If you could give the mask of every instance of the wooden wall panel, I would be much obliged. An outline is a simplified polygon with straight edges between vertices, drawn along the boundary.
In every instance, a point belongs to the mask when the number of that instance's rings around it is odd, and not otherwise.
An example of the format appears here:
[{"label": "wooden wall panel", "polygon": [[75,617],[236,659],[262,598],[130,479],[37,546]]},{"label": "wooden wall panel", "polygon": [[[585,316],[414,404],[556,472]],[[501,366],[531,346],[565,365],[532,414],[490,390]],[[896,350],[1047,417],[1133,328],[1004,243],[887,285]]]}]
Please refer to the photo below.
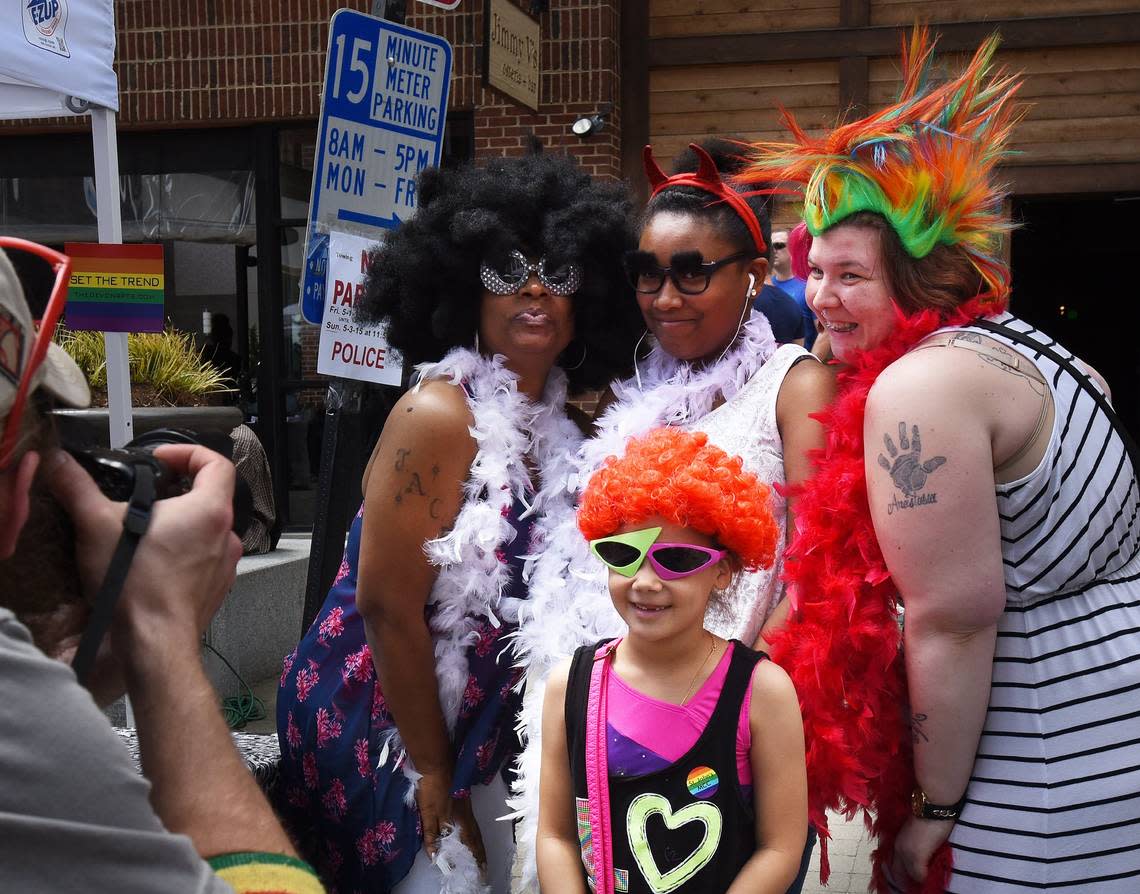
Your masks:
[{"label": "wooden wall panel", "polygon": [[650,37],[663,37],[720,34],[734,34],[767,31],[788,31],[812,28],[834,27],[839,25],[839,0],[650,0]]},{"label": "wooden wall panel", "polygon": [[834,61],[813,62],[691,66],[653,69],[650,73],[650,133],[656,156],[666,170],[673,156],[691,142],[697,142],[711,135],[724,134],[752,139],[779,139],[787,135],[777,120],[779,102],[795,110],[800,121],[810,131],[829,126],[838,114],[838,64]]},{"label": "wooden wall panel", "polygon": [[[1126,45],[1091,48],[1059,48],[999,52],[999,61],[1026,78],[1020,95],[1029,107],[1025,118],[1015,130],[1013,147],[1021,153],[1008,162],[1012,166],[1061,163],[1084,164],[1140,161],[1140,45]],[[872,107],[880,107],[893,99],[899,83],[894,60],[877,59],[870,65],[870,94]]]},{"label": "wooden wall panel", "polygon": [[870,25],[910,25],[917,21],[931,22],[984,21],[994,19],[1123,12],[1135,12],[1137,8],[1136,0],[956,0],[949,2],[942,0],[872,0]]}]

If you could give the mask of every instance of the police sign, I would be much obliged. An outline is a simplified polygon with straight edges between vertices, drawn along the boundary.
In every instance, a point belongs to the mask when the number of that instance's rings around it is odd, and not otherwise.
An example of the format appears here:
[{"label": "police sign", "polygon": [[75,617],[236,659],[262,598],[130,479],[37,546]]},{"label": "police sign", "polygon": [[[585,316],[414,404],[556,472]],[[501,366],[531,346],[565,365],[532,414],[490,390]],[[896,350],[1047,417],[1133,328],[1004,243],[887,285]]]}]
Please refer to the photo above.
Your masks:
[{"label": "police sign", "polygon": [[301,304],[303,316],[311,323],[321,323],[328,272],[329,234],[335,231],[380,241],[384,232],[412,215],[416,207],[415,178],[423,168],[440,164],[453,51],[445,39],[348,9],[340,9],[331,18],[323,97],[309,213]]}]

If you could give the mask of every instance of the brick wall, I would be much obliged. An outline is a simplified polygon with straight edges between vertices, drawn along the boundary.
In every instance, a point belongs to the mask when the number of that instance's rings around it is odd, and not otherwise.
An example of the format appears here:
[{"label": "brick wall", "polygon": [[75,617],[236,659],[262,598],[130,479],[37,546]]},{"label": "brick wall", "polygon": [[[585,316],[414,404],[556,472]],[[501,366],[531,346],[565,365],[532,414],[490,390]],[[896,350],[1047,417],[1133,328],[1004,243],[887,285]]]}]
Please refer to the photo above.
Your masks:
[{"label": "brick wall", "polygon": [[[120,83],[120,128],[149,130],[185,126],[233,125],[264,121],[305,121],[318,117],[329,16],[340,7],[369,11],[371,0],[283,0],[257,4],[234,0],[114,0],[118,41],[116,67]],[[457,11],[445,12],[415,0],[408,0],[408,24],[445,37],[455,49],[450,109],[475,111],[476,158],[524,153],[533,135],[549,150],[571,152],[594,174],[614,178],[620,175],[620,72],[618,0],[553,0],[541,16],[543,67],[539,114],[482,85],[483,0],[465,0]],[[582,140],[569,131],[572,121],[592,114],[611,101],[615,106],[602,131]],[[15,122],[9,128],[24,131],[58,127],[86,129],[72,118],[55,121]],[[529,9],[529,0],[514,0],[520,8]]]},{"label": "brick wall", "polygon": [[[463,2],[457,12],[445,12],[411,0],[407,24],[441,35],[451,43],[456,54],[451,91],[451,109],[458,110],[475,109],[475,149],[477,158],[526,153],[532,138],[537,138],[547,150],[572,153],[595,176],[620,178],[620,16],[618,0],[551,0],[548,11],[540,16],[542,44],[542,77],[539,113],[518,104],[482,83],[484,18],[482,0]],[[583,140],[571,133],[570,126],[579,117],[592,115],[610,103],[614,105],[603,130]],[[530,4],[526,0],[514,0],[516,6],[528,11]]]}]

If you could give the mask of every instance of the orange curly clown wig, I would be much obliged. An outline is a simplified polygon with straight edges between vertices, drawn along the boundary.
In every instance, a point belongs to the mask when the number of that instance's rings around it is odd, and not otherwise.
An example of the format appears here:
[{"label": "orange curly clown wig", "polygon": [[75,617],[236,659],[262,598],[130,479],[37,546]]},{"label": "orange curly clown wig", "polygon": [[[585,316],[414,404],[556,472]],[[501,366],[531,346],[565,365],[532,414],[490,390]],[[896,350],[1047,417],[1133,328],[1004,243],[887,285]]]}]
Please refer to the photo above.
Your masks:
[{"label": "orange curly clown wig", "polygon": [[672,428],[659,428],[629,442],[623,457],[610,456],[603,467],[592,477],[584,493],[578,515],[579,530],[590,540],[612,535],[619,527],[657,516],[712,537],[733,556],[740,566],[749,571],[772,565],[778,532],[771,508],[771,488],[743,468],[743,461],[708,443],[707,434]]}]

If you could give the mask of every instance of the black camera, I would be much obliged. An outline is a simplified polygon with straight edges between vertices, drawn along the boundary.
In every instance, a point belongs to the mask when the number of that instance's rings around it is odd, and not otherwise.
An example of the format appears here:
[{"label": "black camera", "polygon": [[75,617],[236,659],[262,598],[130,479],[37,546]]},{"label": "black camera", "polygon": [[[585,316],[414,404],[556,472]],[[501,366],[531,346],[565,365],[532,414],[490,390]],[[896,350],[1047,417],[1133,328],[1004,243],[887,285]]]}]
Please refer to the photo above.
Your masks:
[{"label": "black camera", "polygon": [[[152,474],[157,500],[181,495],[189,490],[192,482],[187,477],[175,474],[166,464],[153,455],[156,448],[168,444],[203,445],[228,457],[232,456],[232,442],[226,437],[209,438],[181,429],[157,429],[139,436],[121,448],[113,449],[98,447],[66,447],[67,451],[80,463],[108,498],[120,502],[128,502],[134,492],[136,476],[140,467],[148,467]],[[247,483],[239,475],[235,481],[233,504],[233,530],[239,537],[243,536],[252,516],[252,496]]]}]

